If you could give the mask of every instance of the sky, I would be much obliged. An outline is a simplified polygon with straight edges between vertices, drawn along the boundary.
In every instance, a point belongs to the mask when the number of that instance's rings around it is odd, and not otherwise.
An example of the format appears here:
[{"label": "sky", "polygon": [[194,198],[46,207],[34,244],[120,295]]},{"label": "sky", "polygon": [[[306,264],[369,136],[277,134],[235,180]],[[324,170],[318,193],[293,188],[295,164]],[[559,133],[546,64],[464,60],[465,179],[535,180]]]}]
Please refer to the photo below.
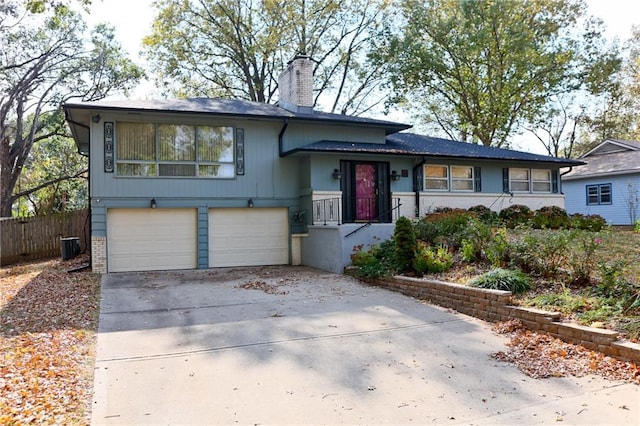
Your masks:
[{"label": "sky", "polygon": [[[108,22],[116,28],[116,38],[128,52],[132,60],[139,64],[144,66],[144,60],[139,54],[142,48],[142,40],[150,31],[155,12],[152,6],[153,0],[93,0],[90,13],[86,18],[88,24],[92,26],[100,22]],[[616,37],[622,42],[631,36],[631,29],[633,25],[640,25],[640,0],[586,0],[590,14],[602,18],[606,26],[606,36],[612,39]],[[128,96],[137,99],[149,99],[160,97],[154,88],[152,82],[144,82]],[[532,146],[530,140],[526,139],[519,143],[516,139],[514,149],[525,149]],[[412,121],[401,114],[384,118],[408,123]],[[114,98],[123,100],[124,96],[119,95]]]},{"label": "sky", "polygon": [[[155,12],[152,6],[153,0],[94,0],[87,21],[91,26],[99,22],[108,22],[116,28],[116,37],[129,53],[131,58],[138,63],[143,63],[143,59],[139,55],[142,38],[149,33]],[[640,25],[640,0],[587,0],[590,13],[604,20],[607,27],[607,34],[609,38],[617,37],[624,40],[630,37],[632,24]],[[141,90],[137,90],[133,95],[142,96],[150,96],[151,84]]]}]

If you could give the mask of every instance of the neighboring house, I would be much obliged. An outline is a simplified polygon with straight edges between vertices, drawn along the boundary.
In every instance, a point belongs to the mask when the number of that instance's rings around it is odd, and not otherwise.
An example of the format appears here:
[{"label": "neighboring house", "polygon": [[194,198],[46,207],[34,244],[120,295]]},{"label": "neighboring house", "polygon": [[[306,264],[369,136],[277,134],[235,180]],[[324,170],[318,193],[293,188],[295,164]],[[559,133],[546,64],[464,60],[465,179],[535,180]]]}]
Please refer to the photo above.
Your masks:
[{"label": "neighboring house", "polygon": [[630,141],[607,139],[579,159],[587,164],[562,173],[563,191],[566,197],[566,210],[570,213],[597,214],[605,218],[609,224],[620,225],[630,225],[640,218],[640,141]]},{"label": "neighboring house", "polygon": [[92,250],[92,266],[96,272],[135,271],[282,264],[304,264],[339,273],[349,264],[353,246],[370,244],[393,235],[394,220],[403,215],[414,219],[439,206],[466,207],[482,204],[497,211],[515,202],[537,208],[548,205],[564,206],[564,197],[560,192],[559,169],[579,162],[405,133],[410,126],[394,122],[313,111],[312,64],[307,57],[295,58],[279,79],[281,98],[278,106],[238,100],[194,99],[177,100],[68,103],[63,108],[80,152],[90,157],[90,191]]}]

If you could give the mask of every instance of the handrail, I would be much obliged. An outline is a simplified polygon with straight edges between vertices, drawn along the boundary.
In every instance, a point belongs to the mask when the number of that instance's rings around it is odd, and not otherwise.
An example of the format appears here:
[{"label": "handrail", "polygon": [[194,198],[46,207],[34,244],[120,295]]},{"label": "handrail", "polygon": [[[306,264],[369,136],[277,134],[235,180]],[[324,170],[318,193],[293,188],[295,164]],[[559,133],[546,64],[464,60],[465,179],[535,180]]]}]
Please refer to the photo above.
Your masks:
[{"label": "handrail", "polygon": [[344,238],[346,238],[356,233],[362,229],[366,227],[371,225],[372,223],[376,222],[383,217],[399,209],[402,205],[400,202],[400,198],[396,198],[395,200],[397,201],[397,205],[390,210],[384,212],[374,219],[372,219],[368,221],[364,224],[351,232],[347,234],[346,234]]}]

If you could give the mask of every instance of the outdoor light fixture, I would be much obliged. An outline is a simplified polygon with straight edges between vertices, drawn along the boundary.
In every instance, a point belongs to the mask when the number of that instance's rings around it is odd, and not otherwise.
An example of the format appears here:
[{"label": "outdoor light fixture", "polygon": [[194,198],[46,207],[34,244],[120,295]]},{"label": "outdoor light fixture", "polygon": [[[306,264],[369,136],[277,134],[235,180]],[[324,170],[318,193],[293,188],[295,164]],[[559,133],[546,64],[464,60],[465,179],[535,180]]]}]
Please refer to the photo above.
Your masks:
[{"label": "outdoor light fixture", "polygon": [[332,176],[333,178],[338,180],[342,178],[342,174],[339,169],[337,169],[337,168],[333,170]]},{"label": "outdoor light fixture", "polygon": [[96,115],[92,116],[92,121],[95,123],[99,123],[101,119],[101,118],[100,114],[94,114]]},{"label": "outdoor light fixture", "polygon": [[150,202],[150,208],[154,209],[157,208],[157,203],[155,199],[156,198],[152,198]]},{"label": "outdoor light fixture", "polygon": [[254,207],[254,203],[251,197],[247,202],[247,206],[248,208],[252,208]]},{"label": "outdoor light fixture", "polygon": [[391,179],[395,181],[396,181],[400,180],[401,176],[402,175],[398,174],[396,170],[393,170],[391,173]]}]

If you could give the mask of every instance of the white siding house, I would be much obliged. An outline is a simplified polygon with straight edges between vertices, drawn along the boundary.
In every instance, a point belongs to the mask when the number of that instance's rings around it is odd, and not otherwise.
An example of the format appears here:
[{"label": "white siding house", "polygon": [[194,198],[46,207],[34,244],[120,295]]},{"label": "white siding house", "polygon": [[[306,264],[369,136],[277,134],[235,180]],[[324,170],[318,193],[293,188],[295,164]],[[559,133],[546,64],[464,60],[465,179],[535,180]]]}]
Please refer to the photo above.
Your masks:
[{"label": "white siding house", "polygon": [[586,165],[580,166],[565,172],[562,178],[562,186],[565,197],[566,209],[568,213],[597,214],[605,218],[609,224],[618,225],[631,225],[640,218],[640,141],[627,141],[610,139],[603,142],[595,148],[580,158]]}]

